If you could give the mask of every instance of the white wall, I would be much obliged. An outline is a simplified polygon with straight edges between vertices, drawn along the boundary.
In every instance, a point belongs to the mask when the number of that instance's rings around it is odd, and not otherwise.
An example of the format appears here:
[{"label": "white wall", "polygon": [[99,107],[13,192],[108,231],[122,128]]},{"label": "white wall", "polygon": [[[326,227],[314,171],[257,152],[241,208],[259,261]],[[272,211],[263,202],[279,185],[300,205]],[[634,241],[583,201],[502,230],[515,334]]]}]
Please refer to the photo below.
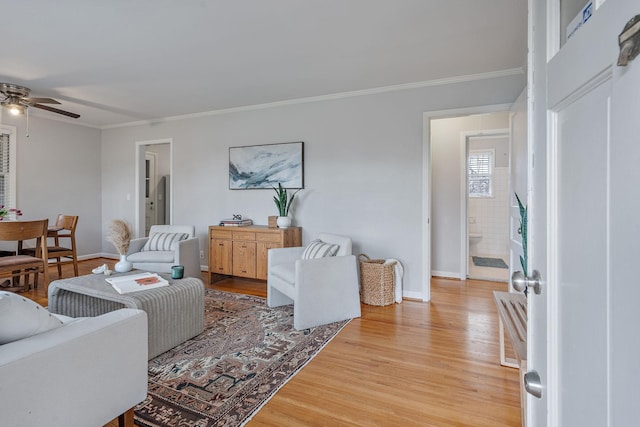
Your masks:
[{"label": "white wall", "polygon": [[157,154],[156,171],[156,175],[159,177],[170,174],[170,143],[162,143],[160,144],[152,144],[147,146],[146,150],[149,152],[155,153]]},{"label": "white wall", "polygon": [[79,215],[76,236],[79,254],[85,257],[92,254],[100,254],[103,246],[101,220],[101,130],[72,124],[31,115],[29,126],[30,137],[26,138],[26,118],[0,114],[0,122],[17,127],[17,207],[23,211],[23,220],[31,220],[47,218],[53,224],[58,214]]},{"label": "white wall", "polygon": [[461,169],[465,155],[460,139],[462,132],[479,131],[497,129],[509,129],[509,112],[494,113],[432,120],[431,125],[432,186],[431,215],[431,268],[434,275],[449,277],[460,277],[462,269],[461,262],[461,241],[464,230],[461,230],[461,204],[465,197],[462,193],[462,180],[465,172]]},{"label": "white wall", "polygon": [[[519,96],[514,104],[512,109],[511,128],[511,166],[512,174],[511,181],[513,192],[517,193],[524,203],[527,196],[528,183],[528,171],[527,164],[528,158],[527,135],[527,94],[525,88]],[[517,201],[511,193],[511,206],[517,207]]]},{"label": "white wall", "polygon": [[510,178],[511,190],[509,195],[510,213],[511,218],[510,243],[512,250],[510,254],[510,260],[509,264],[512,272],[522,270],[521,265],[520,258],[523,254],[521,235],[516,231],[520,225],[520,219],[519,208],[515,194],[518,194],[524,204],[527,205],[528,177],[528,131],[527,127],[528,123],[527,112],[527,92],[525,88],[512,106],[511,113],[511,149],[510,154],[511,158],[510,162],[511,174]]},{"label": "white wall", "polygon": [[[525,85],[522,75],[441,86],[435,86],[360,96],[212,115],[104,130],[102,137],[103,226],[115,217],[134,222],[134,202],[125,196],[134,193],[134,146],[136,141],[173,138],[173,224],[187,223],[195,225],[202,249],[207,250],[207,227],[234,213],[240,213],[260,224],[267,224],[267,216],[277,214],[270,190],[228,190],[228,147],[235,146],[304,141],[305,189],[299,193],[292,211],[295,224],[303,227],[303,245],[323,230],[352,236],[355,254],[365,253],[374,258],[398,258],[405,266],[404,295],[420,298],[426,275],[421,271],[422,261],[422,212],[423,126],[423,112],[471,106],[512,103]],[[112,246],[103,240],[103,251],[113,252]]]}]

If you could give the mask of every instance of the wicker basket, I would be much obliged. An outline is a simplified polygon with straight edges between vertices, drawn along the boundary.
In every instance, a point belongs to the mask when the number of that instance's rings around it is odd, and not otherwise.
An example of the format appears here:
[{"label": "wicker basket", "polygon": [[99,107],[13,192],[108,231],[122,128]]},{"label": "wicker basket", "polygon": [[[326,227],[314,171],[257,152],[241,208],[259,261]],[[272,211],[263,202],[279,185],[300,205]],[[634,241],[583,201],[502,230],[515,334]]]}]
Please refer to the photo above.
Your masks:
[{"label": "wicker basket", "polygon": [[365,254],[359,254],[360,274],[360,297],[362,302],[369,305],[382,306],[393,304],[395,301],[395,290],[394,269],[396,262],[385,264],[385,260],[379,259],[371,259]]}]

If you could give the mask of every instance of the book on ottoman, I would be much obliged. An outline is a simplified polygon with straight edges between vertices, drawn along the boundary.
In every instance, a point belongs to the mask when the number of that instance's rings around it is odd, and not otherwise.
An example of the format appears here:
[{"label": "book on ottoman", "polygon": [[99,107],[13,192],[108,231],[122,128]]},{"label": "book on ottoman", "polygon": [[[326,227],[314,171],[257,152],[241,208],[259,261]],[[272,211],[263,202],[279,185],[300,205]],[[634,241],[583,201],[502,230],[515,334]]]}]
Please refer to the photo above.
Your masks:
[{"label": "book on ottoman", "polygon": [[119,293],[122,294],[156,288],[169,285],[169,282],[155,273],[149,273],[147,272],[128,276],[104,279]]}]

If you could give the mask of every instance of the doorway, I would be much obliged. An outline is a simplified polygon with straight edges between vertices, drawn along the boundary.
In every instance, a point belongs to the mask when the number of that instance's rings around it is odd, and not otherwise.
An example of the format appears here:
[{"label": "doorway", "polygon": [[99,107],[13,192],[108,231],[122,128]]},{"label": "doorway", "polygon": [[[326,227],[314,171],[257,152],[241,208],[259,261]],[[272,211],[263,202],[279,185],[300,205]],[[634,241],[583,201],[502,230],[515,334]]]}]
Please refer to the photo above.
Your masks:
[{"label": "doorway", "polygon": [[508,129],[500,129],[477,132],[463,132],[461,138],[464,144],[465,164],[462,180],[465,186],[466,203],[462,204],[463,210],[460,218],[466,218],[466,233],[463,233],[462,251],[466,253],[466,278],[484,280],[507,282],[509,278],[509,187],[509,171],[510,145]]},{"label": "doorway", "polygon": [[170,224],[172,216],[171,190],[172,160],[172,141],[168,139],[149,141],[136,141],[136,216],[135,233],[137,237],[148,236],[150,226],[158,224]]},{"label": "doorway", "polygon": [[157,205],[157,191],[156,193],[157,184],[156,163],[158,159],[158,154],[148,151],[145,154],[145,235],[149,235],[150,226],[158,224]]},{"label": "doorway", "polygon": [[[426,236],[426,246],[430,255],[428,277],[435,276],[466,280],[469,258],[467,200],[468,183],[466,178],[467,172],[467,136],[486,137],[500,135],[508,140],[510,121],[510,105],[500,105],[448,112],[425,114],[428,150],[426,197],[426,208],[429,212]],[[508,235],[509,226],[507,221],[504,227],[504,233]],[[507,217],[509,212],[506,208]]]}]

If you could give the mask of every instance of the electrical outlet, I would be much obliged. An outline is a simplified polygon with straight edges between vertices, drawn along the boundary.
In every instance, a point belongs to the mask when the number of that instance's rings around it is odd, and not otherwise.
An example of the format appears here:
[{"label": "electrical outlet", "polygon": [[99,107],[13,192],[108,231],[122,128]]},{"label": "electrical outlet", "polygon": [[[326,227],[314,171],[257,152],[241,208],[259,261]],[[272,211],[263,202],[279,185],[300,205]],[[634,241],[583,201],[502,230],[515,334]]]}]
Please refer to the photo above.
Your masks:
[{"label": "electrical outlet", "polygon": [[200,250],[200,259],[204,259],[204,251],[202,250]]}]

